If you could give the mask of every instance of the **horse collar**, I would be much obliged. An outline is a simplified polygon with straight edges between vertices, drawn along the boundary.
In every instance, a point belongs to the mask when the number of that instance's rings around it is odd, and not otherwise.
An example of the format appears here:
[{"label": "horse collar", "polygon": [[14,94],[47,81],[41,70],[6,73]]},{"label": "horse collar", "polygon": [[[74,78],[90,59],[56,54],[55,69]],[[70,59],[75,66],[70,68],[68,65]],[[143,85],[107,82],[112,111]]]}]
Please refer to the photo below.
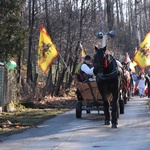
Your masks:
[{"label": "horse collar", "polygon": [[[111,73],[107,74],[99,73],[99,78],[102,80],[107,80],[112,79],[118,75],[118,66],[116,61],[112,55],[110,55],[111,59],[111,60],[113,63],[113,71]],[[107,61],[108,61],[108,60],[107,59]],[[109,63],[110,63],[110,62],[109,61]]]}]

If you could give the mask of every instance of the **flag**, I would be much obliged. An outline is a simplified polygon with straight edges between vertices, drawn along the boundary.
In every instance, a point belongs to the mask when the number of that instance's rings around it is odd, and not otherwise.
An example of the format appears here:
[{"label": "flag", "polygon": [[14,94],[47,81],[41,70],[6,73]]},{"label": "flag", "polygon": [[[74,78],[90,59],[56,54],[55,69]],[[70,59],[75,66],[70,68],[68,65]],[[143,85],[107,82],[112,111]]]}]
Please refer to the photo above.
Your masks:
[{"label": "flag", "polygon": [[130,62],[129,68],[130,68],[132,72],[136,72],[135,68],[132,62]]},{"label": "flag", "polygon": [[138,48],[133,58],[133,59],[137,64],[140,68],[141,69],[143,69],[150,65],[150,30],[149,30],[145,37]]},{"label": "flag", "polygon": [[84,58],[86,55],[86,53],[81,43],[80,42],[81,53],[80,62],[83,62]]},{"label": "flag", "polygon": [[42,25],[40,29],[39,45],[38,50],[38,65],[42,70],[45,73],[48,69],[49,67],[57,56],[58,56],[58,52],[50,37],[47,32],[43,25]]},{"label": "flag", "polygon": [[82,62],[79,62],[79,63],[76,68],[75,71],[75,73],[78,73],[79,69],[81,68]]},{"label": "flag", "polygon": [[85,57],[86,55],[86,53],[81,43],[80,42],[81,53],[81,57]]},{"label": "flag", "polygon": [[138,65],[137,64],[135,61],[132,61],[132,63],[134,67]]}]

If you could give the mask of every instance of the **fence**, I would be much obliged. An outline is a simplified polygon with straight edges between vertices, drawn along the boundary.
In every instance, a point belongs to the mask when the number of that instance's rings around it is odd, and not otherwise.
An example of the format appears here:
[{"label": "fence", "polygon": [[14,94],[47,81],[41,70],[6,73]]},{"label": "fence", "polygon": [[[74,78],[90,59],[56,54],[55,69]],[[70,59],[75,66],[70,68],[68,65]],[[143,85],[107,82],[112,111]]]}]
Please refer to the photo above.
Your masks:
[{"label": "fence", "polygon": [[4,104],[4,74],[5,70],[4,65],[3,63],[0,63],[0,112],[2,112],[2,107]]}]

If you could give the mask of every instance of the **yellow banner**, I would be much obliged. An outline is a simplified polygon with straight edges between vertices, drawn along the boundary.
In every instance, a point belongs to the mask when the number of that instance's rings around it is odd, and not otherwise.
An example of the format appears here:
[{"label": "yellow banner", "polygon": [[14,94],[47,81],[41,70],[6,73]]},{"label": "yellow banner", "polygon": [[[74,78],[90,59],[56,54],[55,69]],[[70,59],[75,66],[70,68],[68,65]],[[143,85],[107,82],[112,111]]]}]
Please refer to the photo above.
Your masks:
[{"label": "yellow banner", "polygon": [[138,65],[137,64],[134,60],[132,63],[134,67]]},{"label": "yellow banner", "polygon": [[134,66],[132,62],[130,62],[129,67],[130,68],[132,72],[136,72]]},{"label": "yellow banner", "polygon": [[58,52],[50,37],[44,27],[45,26],[41,26],[40,31],[39,43],[38,52],[38,65],[42,70],[45,73],[48,69],[51,64],[58,55]]},{"label": "yellow banner", "polygon": [[147,67],[148,66],[150,66],[150,32],[149,30],[144,39],[138,48],[133,58],[133,59],[137,64],[140,68],[141,69],[143,69]]},{"label": "yellow banner", "polygon": [[81,57],[85,57],[86,55],[86,53],[81,43],[80,42],[81,53]]},{"label": "yellow banner", "polygon": [[86,54],[83,48],[82,49],[81,56],[84,57],[85,57]]}]

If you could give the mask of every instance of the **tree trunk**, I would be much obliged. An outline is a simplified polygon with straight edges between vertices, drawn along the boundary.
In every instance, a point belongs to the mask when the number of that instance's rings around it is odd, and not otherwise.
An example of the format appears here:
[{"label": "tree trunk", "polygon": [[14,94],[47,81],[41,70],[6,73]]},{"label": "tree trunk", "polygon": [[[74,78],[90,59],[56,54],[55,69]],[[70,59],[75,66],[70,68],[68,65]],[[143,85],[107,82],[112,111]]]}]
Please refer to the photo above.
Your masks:
[{"label": "tree trunk", "polygon": [[140,17],[139,10],[140,12],[139,8],[140,2],[139,0],[135,0],[135,9],[136,23],[136,30],[137,36],[136,34],[137,42],[137,48],[141,42],[140,28]]},{"label": "tree trunk", "polygon": [[114,20],[113,9],[113,5],[114,5],[112,1],[110,0],[106,0],[107,6],[107,21],[108,29],[109,31],[113,29]]},{"label": "tree trunk", "polygon": [[33,32],[34,22],[34,10],[35,0],[31,1],[32,0],[29,0],[29,48],[28,55],[27,70],[27,83],[29,83],[33,82],[32,67],[31,55],[32,45]]}]

